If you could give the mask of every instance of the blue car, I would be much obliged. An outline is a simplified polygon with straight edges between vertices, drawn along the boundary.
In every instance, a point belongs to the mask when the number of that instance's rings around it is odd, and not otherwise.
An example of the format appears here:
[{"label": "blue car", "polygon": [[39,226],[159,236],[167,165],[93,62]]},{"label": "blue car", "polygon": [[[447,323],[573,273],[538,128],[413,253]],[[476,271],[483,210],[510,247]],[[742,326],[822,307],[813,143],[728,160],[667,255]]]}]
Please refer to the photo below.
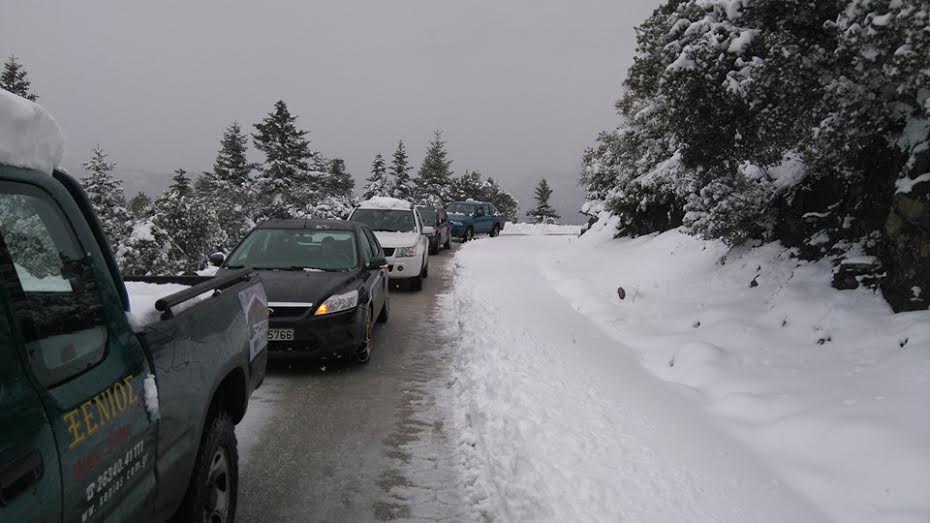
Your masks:
[{"label": "blue car", "polygon": [[491,237],[497,237],[504,227],[504,218],[493,205],[487,202],[468,200],[469,201],[452,202],[447,205],[446,209],[451,227],[452,236],[468,241],[474,238],[475,234],[487,234]]}]

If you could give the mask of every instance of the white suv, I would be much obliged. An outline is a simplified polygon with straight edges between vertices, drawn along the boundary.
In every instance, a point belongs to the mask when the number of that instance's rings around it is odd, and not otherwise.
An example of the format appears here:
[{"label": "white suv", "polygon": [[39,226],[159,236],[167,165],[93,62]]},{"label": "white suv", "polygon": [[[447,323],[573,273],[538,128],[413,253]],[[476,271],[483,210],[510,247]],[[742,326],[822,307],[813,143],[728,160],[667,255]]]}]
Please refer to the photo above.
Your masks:
[{"label": "white suv", "polygon": [[423,223],[419,213],[411,202],[389,197],[375,197],[358,204],[348,219],[365,224],[373,231],[384,251],[389,265],[390,279],[407,281],[413,290],[421,290],[423,280],[428,276],[428,240],[424,233]]}]

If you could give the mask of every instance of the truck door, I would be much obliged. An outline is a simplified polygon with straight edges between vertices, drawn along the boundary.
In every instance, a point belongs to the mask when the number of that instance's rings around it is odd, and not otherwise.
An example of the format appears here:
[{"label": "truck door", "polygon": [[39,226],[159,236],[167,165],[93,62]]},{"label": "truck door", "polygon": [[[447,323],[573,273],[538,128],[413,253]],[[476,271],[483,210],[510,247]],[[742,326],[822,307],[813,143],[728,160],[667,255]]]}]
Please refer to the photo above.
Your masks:
[{"label": "truck door", "polygon": [[6,291],[12,304],[14,345],[24,349],[24,361],[36,386],[57,445],[62,489],[60,495],[64,522],[83,522],[104,520],[141,521],[151,518],[155,489],[155,443],[157,408],[147,409],[144,381],[150,370],[139,341],[129,328],[116,288],[102,261],[101,251],[72,198],[50,176],[18,178],[25,171],[0,166],[0,204],[0,219],[5,247],[0,258],[9,268]]},{"label": "truck door", "polygon": [[61,481],[57,451],[51,427],[39,397],[23,366],[23,360],[13,341],[12,320],[8,297],[5,291],[7,276],[14,268],[6,262],[0,262],[0,313],[0,521],[35,521],[60,522],[62,518],[61,507]]}]

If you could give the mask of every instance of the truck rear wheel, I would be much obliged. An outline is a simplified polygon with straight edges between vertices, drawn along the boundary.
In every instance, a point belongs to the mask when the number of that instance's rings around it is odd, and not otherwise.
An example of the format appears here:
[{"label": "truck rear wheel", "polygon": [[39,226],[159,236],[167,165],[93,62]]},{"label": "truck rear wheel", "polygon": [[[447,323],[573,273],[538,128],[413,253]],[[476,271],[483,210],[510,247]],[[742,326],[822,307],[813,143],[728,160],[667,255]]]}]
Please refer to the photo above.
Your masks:
[{"label": "truck rear wheel", "polygon": [[174,520],[185,522],[224,523],[234,521],[238,494],[238,463],[237,442],[232,421],[227,413],[219,413],[205,430],[197,457],[187,494]]}]

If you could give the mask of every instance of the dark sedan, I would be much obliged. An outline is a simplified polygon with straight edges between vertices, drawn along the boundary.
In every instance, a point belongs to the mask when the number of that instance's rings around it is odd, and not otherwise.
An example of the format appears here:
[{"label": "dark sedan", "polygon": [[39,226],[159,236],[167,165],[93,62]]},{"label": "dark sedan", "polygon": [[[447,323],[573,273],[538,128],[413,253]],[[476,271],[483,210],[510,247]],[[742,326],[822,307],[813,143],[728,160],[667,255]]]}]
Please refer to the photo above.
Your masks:
[{"label": "dark sedan", "polygon": [[386,322],[389,312],[388,277],[384,253],[376,238],[365,225],[349,221],[295,219],[264,222],[251,231],[233,251],[220,270],[248,267],[261,272],[269,303],[269,349],[271,355],[287,353],[336,358],[349,357],[363,363],[369,360],[373,345],[372,338],[373,322]]}]

